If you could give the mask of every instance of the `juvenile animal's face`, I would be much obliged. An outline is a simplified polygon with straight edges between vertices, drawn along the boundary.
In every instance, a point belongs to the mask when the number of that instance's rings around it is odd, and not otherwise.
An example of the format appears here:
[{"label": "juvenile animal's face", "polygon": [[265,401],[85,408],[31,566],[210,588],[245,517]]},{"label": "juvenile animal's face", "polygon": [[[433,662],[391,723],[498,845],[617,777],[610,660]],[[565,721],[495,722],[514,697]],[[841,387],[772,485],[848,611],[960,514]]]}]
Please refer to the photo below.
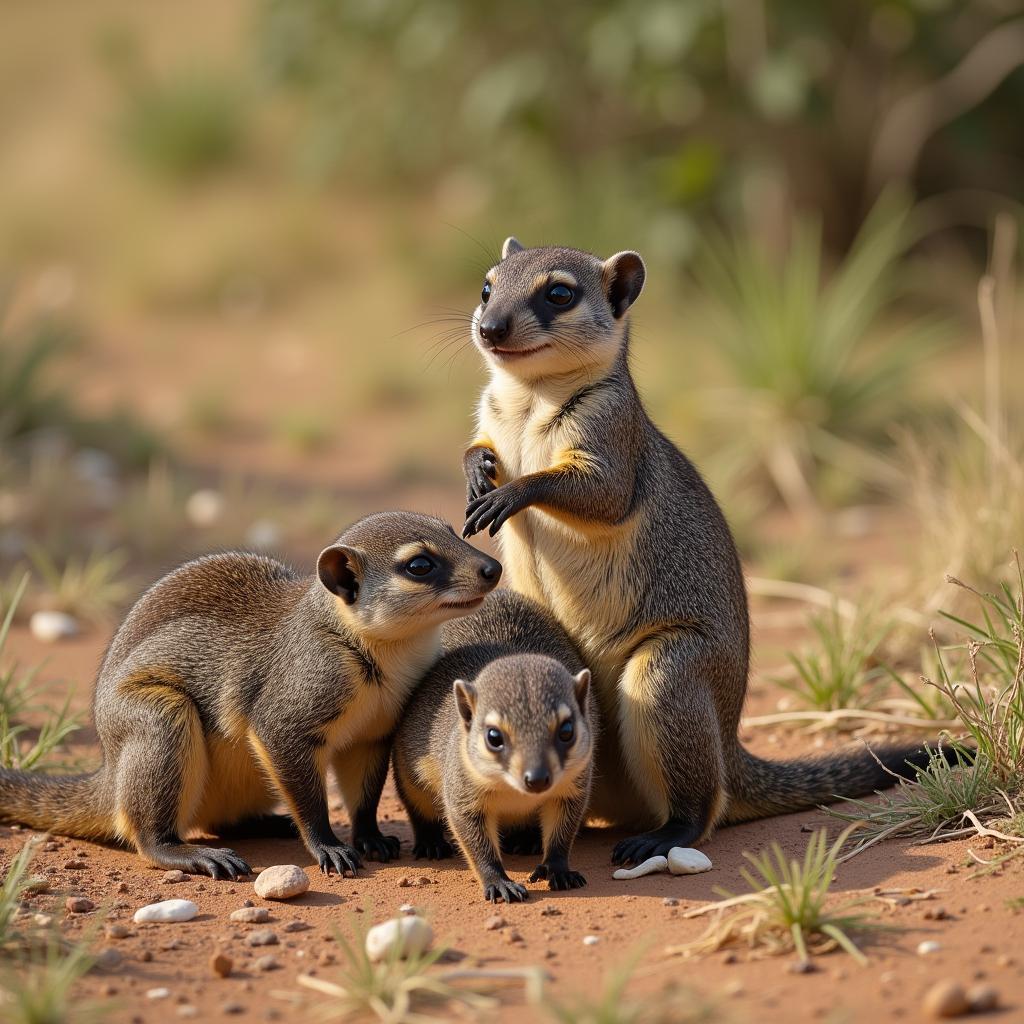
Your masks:
[{"label": "juvenile animal's face", "polygon": [[486,274],[479,304],[472,317],[472,337],[491,365],[525,381],[574,374],[589,376],[611,365],[625,342],[625,314],[642,290],[646,269],[637,252],[621,252],[603,262],[591,254],[570,248],[552,247],[525,249],[511,237],[504,243],[501,261]]},{"label": "juvenile animal's face", "polygon": [[466,755],[473,772],[491,788],[505,786],[520,793],[539,796],[571,784],[589,763],[593,749],[587,714],[590,674],[586,668],[574,677],[559,661],[538,655],[512,655],[492,661],[472,683],[458,679],[454,684],[454,693],[465,733]]},{"label": "juvenile animal's face", "polygon": [[325,549],[317,560],[320,583],[338,598],[340,612],[361,634],[381,640],[398,639],[438,626],[441,622],[474,612],[501,577],[500,563],[461,540],[447,523],[435,517],[405,512],[389,512],[368,516],[347,529],[337,543]]}]

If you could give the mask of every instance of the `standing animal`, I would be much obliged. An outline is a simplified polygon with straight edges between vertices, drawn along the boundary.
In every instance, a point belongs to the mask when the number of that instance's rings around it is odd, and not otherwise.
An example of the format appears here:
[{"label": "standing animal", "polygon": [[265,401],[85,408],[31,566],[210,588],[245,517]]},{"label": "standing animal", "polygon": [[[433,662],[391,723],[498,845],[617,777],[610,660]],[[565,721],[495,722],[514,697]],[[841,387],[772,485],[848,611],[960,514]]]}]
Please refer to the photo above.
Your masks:
[{"label": "standing animal", "polygon": [[509,878],[502,864],[500,851],[542,853],[542,860],[528,881],[547,880],[550,889],[572,889],[586,884],[583,876],[569,867],[569,854],[589,802],[596,727],[594,704],[589,692],[590,675],[563,629],[544,609],[520,595],[503,589],[491,595],[477,614],[446,624],[442,634],[446,653],[416,690],[395,739],[393,758],[396,785],[414,829],[414,855],[438,860],[453,853],[444,830],[448,827],[478,878],[489,901],[522,901],[528,889]]},{"label": "standing animal", "polygon": [[638,253],[625,250],[605,260],[568,247],[526,248],[509,237],[499,263],[487,272],[471,333],[489,368],[491,378],[478,403],[478,434],[463,458],[470,493],[463,536],[498,531],[507,582],[550,609],[574,640],[594,675],[602,735],[591,812],[597,816],[642,832],[615,845],[612,861],[630,864],[706,838],[716,825],[813,807],[841,795],[857,796],[893,784],[886,768],[902,775],[928,755],[917,747],[878,750],[881,765],[866,751],[808,760],[769,762],[747,753],[736,737],[750,666],[748,608],[739,557],[725,518],[695,466],[651,421],[641,401],[629,367],[629,311],[644,286],[645,267]]},{"label": "standing animal", "polygon": [[[364,856],[385,860],[398,855],[398,840],[381,834],[375,817],[388,766],[391,737],[410,690],[440,653],[440,624],[476,609],[501,576],[500,564],[459,539],[447,524],[430,516],[388,511],[358,520],[318,556],[316,576],[305,577],[269,558],[244,552],[210,555],[185,564],[154,584],[132,608],[107,649],[95,687],[94,718],[103,753],[102,765],[94,774],[51,777],[0,770],[0,817],[70,836],[131,843],[144,858],[163,867],[234,878],[250,869],[233,850],[189,843],[185,835],[194,830],[217,832],[236,822],[249,832],[278,831],[284,822],[268,813],[282,797],[307,848],[325,873],[354,874]],[[353,826],[351,845],[336,838],[329,821],[325,779],[333,767]]]}]

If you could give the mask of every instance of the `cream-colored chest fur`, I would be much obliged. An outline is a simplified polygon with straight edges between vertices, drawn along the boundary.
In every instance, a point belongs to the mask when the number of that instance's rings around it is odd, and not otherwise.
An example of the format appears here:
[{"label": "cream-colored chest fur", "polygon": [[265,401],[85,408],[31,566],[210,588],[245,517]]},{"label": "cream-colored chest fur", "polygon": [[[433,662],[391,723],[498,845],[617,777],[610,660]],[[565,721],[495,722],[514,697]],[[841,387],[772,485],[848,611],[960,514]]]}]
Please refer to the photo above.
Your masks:
[{"label": "cream-colored chest fur", "polygon": [[324,742],[334,752],[355,744],[382,739],[394,730],[410,693],[440,654],[440,632],[435,630],[424,636],[375,646],[369,651],[381,670],[381,680],[366,679],[354,658],[349,666],[357,678],[352,697],[324,732]]},{"label": "cream-colored chest fur", "polygon": [[[498,534],[507,585],[548,606],[582,647],[592,670],[600,674],[603,666],[611,675],[621,663],[621,652],[608,650],[607,639],[622,630],[631,611],[623,602],[623,595],[628,594],[636,522],[630,519],[620,524],[589,524],[578,518],[532,507],[509,520]],[[583,440],[578,426],[585,409],[564,424],[548,426],[562,404],[532,395],[519,385],[494,380],[484,394],[479,407],[480,436],[493,444],[499,459],[502,483],[555,466],[567,451],[579,449]],[[589,457],[599,461],[600,453],[588,452]]]}]

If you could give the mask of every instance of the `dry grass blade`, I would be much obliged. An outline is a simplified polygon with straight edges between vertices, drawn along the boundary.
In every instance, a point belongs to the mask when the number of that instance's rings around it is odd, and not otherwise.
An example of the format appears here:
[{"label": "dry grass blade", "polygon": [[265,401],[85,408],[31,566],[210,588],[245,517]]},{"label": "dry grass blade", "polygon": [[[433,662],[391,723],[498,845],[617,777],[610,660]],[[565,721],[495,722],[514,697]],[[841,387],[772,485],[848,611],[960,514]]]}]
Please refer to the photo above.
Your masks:
[{"label": "dry grass blade", "polygon": [[704,935],[693,942],[668,948],[666,953],[690,956],[712,952],[729,945],[745,945],[756,955],[780,955],[795,953],[804,963],[811,956],[842,949],[860,963],[867,963],[866,958],[850,937],[850,932],[881,927],[864,912],[852,912],[871,898],[860,897],[832,909],[826,907],[841,849],[856,826],[851,824],[829,846],[825,830],[816,831],[809,841],[802,860],[788,859],[777,842],[761,855],[743,854],[752,867],[741,872],[752,892],[737,895],[719,889],[726,898],[684,916],[715,915]]}]

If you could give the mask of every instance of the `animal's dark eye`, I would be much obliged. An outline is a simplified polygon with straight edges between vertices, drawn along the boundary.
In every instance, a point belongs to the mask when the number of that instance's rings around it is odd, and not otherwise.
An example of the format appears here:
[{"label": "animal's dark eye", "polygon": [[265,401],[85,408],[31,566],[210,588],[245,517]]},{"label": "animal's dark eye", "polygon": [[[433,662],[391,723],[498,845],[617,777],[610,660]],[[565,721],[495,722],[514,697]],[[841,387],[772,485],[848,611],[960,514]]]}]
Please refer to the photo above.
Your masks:
[{"label": "animal's dark eye", "polygon": [[573,741],[575,733],[574,724],[572,720],[566,720],[558,727],[557,734],[559,740],[564,744],[568,744]]},{"label": "animal's dark eye", "polygon": [[498,729],[494,727],[490,727],[486,730],[485,737],[486,743],[490,749],[496,751],[502,749],[504,745],[504,738],[502,732]]},{"label": "animal's dark eye", "polygon": [[548,302],[560,306],[565,306],[572,302],[574,295],[573,289],[563,284],[556,284],[547,290],[546,298]]},{"label": "animal's dark eye", "polygon": [[424,556],[417,556],[409,561],[406,566],[406,572],[417,577],[424,577],[433,572],[436,567],[434,562],[430,559]]},{"label": "animal's dark eye", "polygon": [[491,294],[491,290],[492,290],[490,282],[485,282],[481,294],[481,299],[482,303],[486,304]]}]

